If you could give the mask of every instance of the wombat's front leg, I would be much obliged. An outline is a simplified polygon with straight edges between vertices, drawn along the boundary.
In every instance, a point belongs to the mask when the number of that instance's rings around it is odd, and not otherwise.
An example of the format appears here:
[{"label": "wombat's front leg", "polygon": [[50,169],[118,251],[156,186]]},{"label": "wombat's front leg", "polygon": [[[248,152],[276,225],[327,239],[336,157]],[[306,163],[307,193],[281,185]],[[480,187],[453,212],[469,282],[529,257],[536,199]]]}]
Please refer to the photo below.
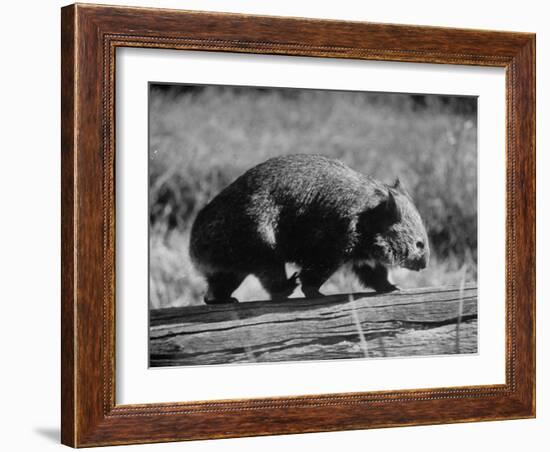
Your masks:
[{"label": "wombat's front leg", "polygon": [[316,298],[325,296],[319,290],[320,288],[334,272],[338,267],[334,265],[322,265],[309,266],[304,266],[299,275],[301,283],[301,288],[306,298]]},{"label": "wombat's front leg", "polygon": [[380,264],[376,264],[372,266],[368,264],[355,264],[351,267],[353,271],[364,286],[372,288],[377,292],[389,292],[398,290],[400,288],[388,281],[388,271],[386,267]]},{"label": "wombat's front leg", "polygon": [[235,298],[231,297],[232,293],[236,290],[243,280],[245,276],[230,272],[216,272],[206,276],[208,284],[208,289],[204,298],[205,304],[219,304],[236,303],[239,301]]},{"label": "wombat's front leg", "polygon": [[294,291],[298,285],[298,273],[296,272],[289,278],[286,277],[284,263],[279,263],[265,268],[256,275],[258,277],[262,285],[270,295],[272,300],[280,301],[288,298]]}]

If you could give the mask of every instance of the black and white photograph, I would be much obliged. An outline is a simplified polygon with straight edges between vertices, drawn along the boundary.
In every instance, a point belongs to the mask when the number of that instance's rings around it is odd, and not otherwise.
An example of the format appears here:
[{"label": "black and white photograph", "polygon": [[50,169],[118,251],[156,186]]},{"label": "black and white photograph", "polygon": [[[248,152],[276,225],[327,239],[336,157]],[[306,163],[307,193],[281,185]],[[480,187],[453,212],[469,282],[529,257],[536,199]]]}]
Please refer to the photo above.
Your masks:
[{"label": "black and white photograph", "polygon": [[245,86],[149,83],[148,221],[149,225],[149,367],[157,367],[432,356],[478,353],[477,293],[478,201],[477,170],[477,97],[436,94],[395,93]]}]

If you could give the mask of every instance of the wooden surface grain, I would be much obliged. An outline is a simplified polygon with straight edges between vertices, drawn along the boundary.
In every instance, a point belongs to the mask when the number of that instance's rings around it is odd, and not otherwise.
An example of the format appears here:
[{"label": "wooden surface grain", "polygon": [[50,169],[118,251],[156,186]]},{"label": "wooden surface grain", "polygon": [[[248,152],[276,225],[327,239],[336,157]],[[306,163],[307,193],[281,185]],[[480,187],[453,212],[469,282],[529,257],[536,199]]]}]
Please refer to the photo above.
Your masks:
[{"label": "wooden surface grain", "polygon": [[477,352],[477,288],[473,284],[462,289],[445,287],[403,291],[386,294],[371,293],[329,296],[317,299],[294,299],[283,302],[268,301],[240,303],[217,306],[207,305],[153,310],[150,314],[150,366],[161,366],[290,361],[451,354]]},{"label": "wooden surface grain", "polygon": [[61,186],[61,254],[63,271],[61,273],[61,346],[61,389],[62,393],[61,408],[63,415],[63,423],[61,431],[61,439],[64,444],[74,444],[76,437],[75,425],[77,413],[74,409],[76,398],[76,389],[74,385],[76,370],[75,354],[77,339],[76,323],[74,266],[75,262],[75,219],[74,196],[75,174],[74,170],[75,158],[75,119],[76,115],[75,100],[75,46],[74,33],[75,17],[73,8],[62,9],[62,20],[61,37],[63,44],[61,51],[62,98],[61,99],[62,117],[61,152],[61,171],[62,175]]}]

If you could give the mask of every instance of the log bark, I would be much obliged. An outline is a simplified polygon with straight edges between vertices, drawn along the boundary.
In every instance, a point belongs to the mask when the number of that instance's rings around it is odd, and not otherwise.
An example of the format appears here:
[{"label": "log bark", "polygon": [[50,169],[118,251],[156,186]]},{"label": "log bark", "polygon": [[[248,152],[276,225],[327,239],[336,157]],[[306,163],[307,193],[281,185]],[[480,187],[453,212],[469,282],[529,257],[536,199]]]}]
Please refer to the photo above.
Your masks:
[{"label": "log bark", "polygon": [[463,287],[448,287],[407,290],[385,294],[361,293],[337,295],[314,299],[292,299],[282,302],[264,301],[215,306],[208,305],[153,310],[150,314],[150,367],[169,366],[309,360],[437,355],[477,352],[477,288],[474,284]]}]

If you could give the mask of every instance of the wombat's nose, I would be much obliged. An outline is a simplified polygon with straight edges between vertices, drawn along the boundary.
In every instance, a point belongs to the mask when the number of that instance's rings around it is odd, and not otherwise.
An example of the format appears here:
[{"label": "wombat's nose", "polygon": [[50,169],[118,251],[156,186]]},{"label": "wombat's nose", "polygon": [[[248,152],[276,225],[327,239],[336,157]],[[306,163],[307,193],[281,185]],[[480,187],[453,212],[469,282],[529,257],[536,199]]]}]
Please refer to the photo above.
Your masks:
[{"label": "wombat's nose", "polygon": [[427,259],[426,254],[424,254],[414,259],[410,264],[409,268],[412,270],[419,271],[427,267]]}]

